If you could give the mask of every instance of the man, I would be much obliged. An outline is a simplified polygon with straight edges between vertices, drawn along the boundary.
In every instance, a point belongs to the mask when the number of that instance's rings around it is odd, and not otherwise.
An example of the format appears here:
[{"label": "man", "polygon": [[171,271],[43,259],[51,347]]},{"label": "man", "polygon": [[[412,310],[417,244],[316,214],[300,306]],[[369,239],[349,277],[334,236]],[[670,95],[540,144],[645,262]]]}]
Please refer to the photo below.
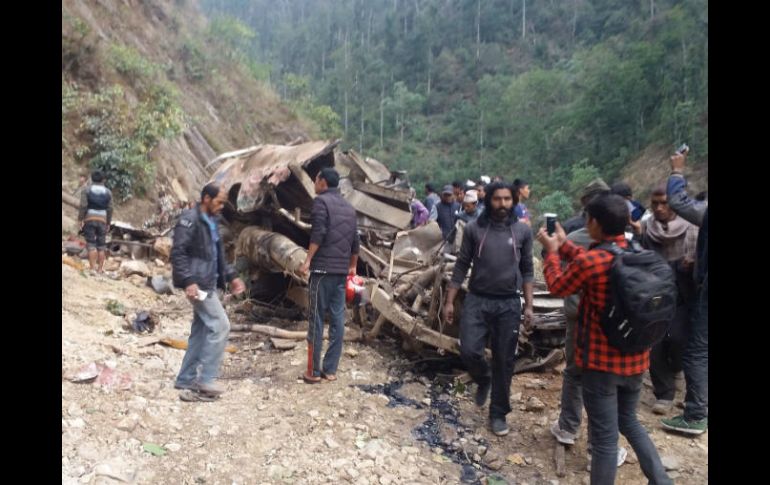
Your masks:
[{"label": "man", "polygon": [[80,224],[80,228],[85,238],[91,272],[103,273],[103,269],[106,259],[106,235],[110,227],[113,210],[112,193],[104,184],[105,176],[100,170],[95,170],[91,175],[92,185],[82,188],[78,218]]},{"label": "man", "polygon": [[[470,190],[466,192],[461,209],[455,214],[454,236],[449,235],[452,242],[450,250],[450,254],[456,254],[459,250],[459,245],[462,241],[462,237],[465,225],[471,221],[477,219],[481,213],[481,209],[478,209],[478,198],[475,190]],[[458,223],[457,221],[462,221],[462,223]]]},{"label": "man", "polygon": [[517,178],[513,183],[514,187],[518,194],[518,199],[520,202],[516,205],[515,210],[516,215],[519,220],[527,225],[531,226],[530,214],[526,206],[523,201],[528,199],[530,195],[530,189],[529,185],[525,180]]},{"label": "man", "polygon": [[[476,190],[478,199],[478,208],[480,212],[483,212],[485,208],[484,201],[486,197],[485,185],[488,185],[482,182],[481,182],[476,186]],[[490,177],[486,177],[487,181]]]},{"label": "man", "polygon": [[708,202],[690,199],[685,189],[686,183],[683,174],[687,152],[674,154],[670,159],[672,172],[668,180],[667,189],[668,204],[678,215],[700,228],[696,246],[695,281],[696,287],[695,306],[690,323],[687,342],[682,358],[686,386],[685,409],[683,414],[670,419],[661,420],[664,428],[695,435],[705,433],[708,422]]},{"label": "man", "polygon": [[455,213],[460,209],[460,204],[454,201],[454,194],[452,185],[445,185],[443,188],[440,202],[434,206],[434,211],[432,211],[429,219],[437,222],[442,232],[442,236],[445,241],[448,238],[454,227],[454,221]]},{"label": "man", "polygon": [[473,190],[466,192],[461,211],[456,215],[456,219],[464,221],[466,224],[478,218],[481,212],[478,208],[478,198],[477,193]]},{"label": "man", "polygon": [[665,186],[654,189],[651,195],[651,207],[654,218],[641,221],[634,226],[641,238],[641,247],[656,251],[668,261],[675,274],[677,286],[677,310],[666,337],[652,348],[651,355],[650,375],[656,400],[652,410],[655,414],[667,414],[673,407],[676,389],[675,382],[676,374],[682,370],[682,353],[686,340],[687,323],[691,313],[690,309],[694,303],[695,289],[692,271],[694,261],[698,228],[676,214],[668,205]]},{"label": "man", "polygon": [[[227,194],[217,184],[209,183],[201,190],[201,201],[192,209],[185,210],[181,215],[174,230],[171,258],[174,287],[183,288],[193,307],[193,320],[187,349],[174,388],[195,391],[197,395],[218,396],[224,392],[224,387],[216,382],[230,330],[230,323],[217,294],[217,288],[225,289],[225,282],[229,282],[232,295],[239,295],[245,291],[245,286],[232,267],[226,262],[224,247],[217,225],[219,215],[226,201]],[[184,393],[179,397],[185,400],[193,400],[196,394]]]},{"label": "man", "polygon": [[440,196],[436,193],[434,185],[428,182],[425,186],[426,194],[427,194],[423,204],[429,213],[431,212],[433,208],[440,200]]},{"label": "man", "polygon": [[620,196],[626,199],[632,222],[637,222],[642,217],[646,210],[646,208],[638,201],[633,199],[631,186],[624,182],[617,182],[612,185],[611,190],[612,193]]},{"label": "man", "polygon": [[580,203],[582,208],[580,213],[571,218],[566,220],[562,225],[566,234],[585,228],[586,219],[585,214],[585,208],[588,202],[596,195],[603,193],[610,193],[610,188],[603,179],[597,178],[588,183],[581,194]]},{"label": "man", "polygon": [[89,178],[85,175],[81,175],[79,178],[78,186],[72,194],[73,196],[80,197],[82,196],[82,192],[88,188],[90,184],[89,183]]},{"label": "man", "polygon": [[462,182],[456,180],[452,182],[452,187],[453,191],[454,201],[458,203],[458,204],[462,204],[463,198],[464,200],[465,190]]},{"label": "man", "polygon": [[[564,312],[566,319],[566,333],[565,344],[566,366],[563,372],[563,379],[561,392],[560,413],[558,419],[552,424],[550,431],[557,441],[566,445],[574,445],[580,425],[582,421],[583,403],[581,379],[581,369],[575,361],[575,353],[576,337],[575,330],[578,318],[578,306],[581,294],[577,293],[564,298]],[[583,190],[580,201],[583,207],[583,214],[586,205],[598,195],[610,193],[610,188],[600,177],[589,183]],[[565,231],[567,239],[579,246],[588,249],[592,241],[587,229],[585,226],[570,232]],[[628,451],[623,447],[618,447],[617,458],[617,466],[621,466],[625,461]],[[591,451],[590,431],[588,441],[588,447]]]},{"label": "man", "polygon": [[[591,200],[586,207],[587,218],[586,227],[591,238],[595,242],[588,251],[567,240],[563,228],[557,223],[556,233],[550,237],[542,227],[537,236],[547,253],[544,266],[545,279],[551,294],[565,297],[581,290],[575,347],[575,361],[582,371],[583,398],[589,421],[592,447],[591,484],[614,484],[617,468],[618,431],[622,432],[636,452],[641,468],[650,483],[663,484],[673,483],[666,473],[656,449],[643,426],[637,420],[636,411],[642,386],[642,374],[649,366],[649,350],[633,353],[623,353],[610,345],[599,321],[609,299],[609,274],[614,255],[607,250],[594,248],[601,242],[613,243],[622,248],[628,246],[623,233],[630,217],[624,198],[615,195],[600,195]],[[560,256],[568,262],[566,269],[561,269]]]},{"label": "man", "polygon": [[[443,312],[445,322],[452,325],[454,317],[453,302],[471,264],[473,265],[468,292],[464,300],[460,325],[461,357],[477,386],[475,403],[483,407],[491,388],[491,403],[489,409],[490,426],[493,433],[501,437],[509,432],[505,417],[510,411],[510,387],[512,379],[522,311],[518,290],[520,277],[523,281],[524,299],[524,325],[529,328],[533,315],[533,283],[532,234],[530,228],[516,219],[513,209],[517,199],[513,187],[503,183],[493,183],[488,187],[485,213],[465,226],[461,247],[449,286]],[[485,358],[485,347],[489,339],[492,347],[491,369]]]},{"label": "man", "polygon": [[[302,378],[306,383],[313,384],[322,380],[335,381],[343,343],[344,331],[346,275],[355,275],[359,250],[359,242],[355,209],[340,195],[339,184],[340,176],[334,168],[326,167],[319,172],[315,180],[315,197],[312,210],[312,226],[307,257],[300,270],[304,274],[309,274],[309,300],[308,355],[307,368]],[[328,309],[330,316],[328,347],[321,366],[324,318]]]}]

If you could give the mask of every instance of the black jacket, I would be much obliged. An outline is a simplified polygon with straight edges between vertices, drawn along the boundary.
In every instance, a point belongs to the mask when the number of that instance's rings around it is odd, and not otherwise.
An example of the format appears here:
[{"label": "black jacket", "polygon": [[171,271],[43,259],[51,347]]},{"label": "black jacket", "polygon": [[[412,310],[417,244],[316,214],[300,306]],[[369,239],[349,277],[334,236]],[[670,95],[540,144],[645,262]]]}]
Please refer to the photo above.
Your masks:
[{"label": "black jacket", "polygon": [[357,219],[355,209],[342,197],[338,188],[329,188],[314,199],[312,213],[312,228],[309,242],[318,244],[319,248],[311,261],[311,271],[346,275],[348,271],[351,255],[359,253],[359,240],[357,232]]},{"label": "black jacket", "polygon": [[460,210],[461,206],[458,202],[446,203],[440,201],[435,206],[437,214],[437,218],[436,221],[441,229],[443,238],[447,239],[454,228],[455,222],[455,214]]},{"label": "black jacket", "polygon": [[215,287],[224,288],[226,282],[232,281],[236,277],[236,273],[231,266],[227,264],[221,236],[218,242],[218,252],[214,254],[211,232],[207,223],[202,216],[199,205],[183,212],[174,230],[173,245],[171,252],[171,260],[174,287],[185,288],[195,282],[201,290],[212,291]]}]

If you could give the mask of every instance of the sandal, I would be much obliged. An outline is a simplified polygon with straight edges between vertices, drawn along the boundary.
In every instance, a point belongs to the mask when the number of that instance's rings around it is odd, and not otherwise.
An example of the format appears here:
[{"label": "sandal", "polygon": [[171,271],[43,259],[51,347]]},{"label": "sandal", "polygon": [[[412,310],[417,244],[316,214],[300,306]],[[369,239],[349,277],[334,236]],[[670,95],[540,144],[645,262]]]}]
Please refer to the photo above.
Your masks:
[{"label": "sandal", "polygon": [[310,376],[306,374],[303,373],[301,377],[305,383],[312,384],[316,384],[320,382],[321,382],[322,378],[318,376]]},{"label": "sandal", "polygon": [[337,376],[334,374],[328,374],[322,373],[321,376],[324,380],[331,382],[335,381],[337,380]]}]

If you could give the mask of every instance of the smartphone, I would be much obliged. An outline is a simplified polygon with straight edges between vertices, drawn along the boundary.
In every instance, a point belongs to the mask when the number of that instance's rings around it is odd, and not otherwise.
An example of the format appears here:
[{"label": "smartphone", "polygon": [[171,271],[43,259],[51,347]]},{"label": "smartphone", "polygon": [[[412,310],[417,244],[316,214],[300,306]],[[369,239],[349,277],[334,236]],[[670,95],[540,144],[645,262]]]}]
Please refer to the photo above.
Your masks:
[{"label": "smartphone", "polygon": [[555,226],[557,218],[557,214],[553,213],[544,214],[546,221],[546,229],[549,236],[553,235],[555,232]]}]

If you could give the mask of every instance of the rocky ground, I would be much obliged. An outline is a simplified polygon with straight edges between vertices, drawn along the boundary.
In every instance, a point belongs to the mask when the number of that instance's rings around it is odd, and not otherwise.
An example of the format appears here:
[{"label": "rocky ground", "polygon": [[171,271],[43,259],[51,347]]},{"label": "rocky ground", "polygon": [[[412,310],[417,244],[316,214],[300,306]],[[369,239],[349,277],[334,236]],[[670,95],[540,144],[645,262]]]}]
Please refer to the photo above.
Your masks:
[{"label": "rocky ground", "polygon": [[[558,372],[516,375],[511,389],[514,412],[507,417],[512,433],[499,439],[486,429],[486,409],[479,410],[472,402],[473,384],[465,389],[450,377],[452,360],[415,362],[420,357],[403,353],[395,340],[385,337],[371,344],[347,343],[337,382],[308,385],[298,379],[305,363],[305,342],[288,351],[273,350],[261,336],[232,333],[231,342],[239,351],[225,355],[222,381],[228,390],[217,403],[183,403],[172,383],[185,351],[153,343],[159,336],[187,340],[191,311],[181,292],[163,297],[144,285],[144,277],[116,278],[94,276],[62,263],[62,483],[172,483],[197,484],[330,483],[380,484],[417,483],[588,484],[585,432],[566,454],[567,476],[557,477],[553,461],[554,441],[547,428],[557,416],[561,378]],[[678,484],[702,484],[708,481],[708,433],[693,439],[664,432],[650,410],[651,392],[646,385],[639,415]],[[160,317],[160,326],[150,335],[139,335],[127,329],[125,319],[106,310],[110,299],[119,302],[128,314],[149,309]],[[646,484],[632,451],[628,462],[618,469],[617,484]],[[92,361],[100,375],[94,382],[74,383],[70,379]],[[152,266],[151,271],[161,273],[169,269]]]}]

